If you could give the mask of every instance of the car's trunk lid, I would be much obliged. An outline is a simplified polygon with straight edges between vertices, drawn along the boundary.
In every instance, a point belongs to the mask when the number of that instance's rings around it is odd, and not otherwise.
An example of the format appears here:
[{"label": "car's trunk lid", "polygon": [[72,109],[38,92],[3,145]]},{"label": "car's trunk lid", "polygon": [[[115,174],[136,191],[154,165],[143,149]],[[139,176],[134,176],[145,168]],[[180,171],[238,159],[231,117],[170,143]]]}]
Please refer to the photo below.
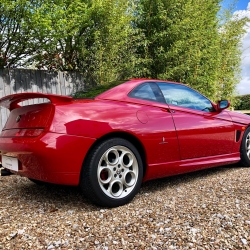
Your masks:
[{"label": "car's trunk lid", "polygon": [[[60,105],[66,103],[71,102],[72,98],[71,97],[38,93],[21,93],[7,96],[0,99],[0,106],[7,108],[11,111],[7,121],[1,133],[1,137],[18,137],[23,136],[32,137],[37,136],[42,133],[45,129],[49,127],[52,119],[54,115],[55,105]],[[45,98],[49,101],[47,103],[35,104],[24,106],[19,105],[29,99]]]},{"label": "car's trunk lid", "polygon": [[49,103],[47,104],[43,103],[45,104],[38,104],[27,106],[15,109],[11,111],[8,119],[3,129],[3,130],[7,129],[26,128],[45,128],[51,115],[54,106]]}]

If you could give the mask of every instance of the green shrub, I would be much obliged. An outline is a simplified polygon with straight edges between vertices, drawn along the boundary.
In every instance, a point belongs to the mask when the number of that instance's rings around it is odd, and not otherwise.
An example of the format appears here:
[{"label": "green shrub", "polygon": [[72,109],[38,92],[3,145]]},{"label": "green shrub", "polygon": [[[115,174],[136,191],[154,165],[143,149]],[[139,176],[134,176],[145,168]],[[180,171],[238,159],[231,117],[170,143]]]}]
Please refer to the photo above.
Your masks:
[{"label": "green shrub", "polygon": [[108,84],[103,85],[99,85],[90,88],[85,91],[78,92],[73,95],[74,98],[93,98],[102,93],[120,84],[126,82],[124,81],[115,81]]},{"label": "green shrub", "polygon": [[243,96],[238,96],[237,99],[237,103],[235,107],[236,110],[250,110],[250,95],[241,95]]}]

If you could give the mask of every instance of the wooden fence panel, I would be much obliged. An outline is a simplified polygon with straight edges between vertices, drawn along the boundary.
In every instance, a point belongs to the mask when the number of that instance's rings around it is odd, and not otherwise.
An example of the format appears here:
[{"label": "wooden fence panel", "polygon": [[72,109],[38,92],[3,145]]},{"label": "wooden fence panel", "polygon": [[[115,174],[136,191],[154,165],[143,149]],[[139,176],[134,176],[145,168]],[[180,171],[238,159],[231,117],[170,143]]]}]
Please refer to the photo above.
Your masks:
[{"label": "wooden fence panel", "polygon": [[[63,95],[70,95],[76,92],[84,89],[85,85],[82,74],[78,72],[60,72],[40,70],[18,69],[0,69],[0,98],[11,94],[27,92],[35,92],[56,94]],[[6,122],[9,112],[10,111],[0,106],[0,131],[1,131]],[[22,104],[27,105],[31,105],[31,104],[44,102],[46,99],[39,98],[31,100],[26,101]]]}]

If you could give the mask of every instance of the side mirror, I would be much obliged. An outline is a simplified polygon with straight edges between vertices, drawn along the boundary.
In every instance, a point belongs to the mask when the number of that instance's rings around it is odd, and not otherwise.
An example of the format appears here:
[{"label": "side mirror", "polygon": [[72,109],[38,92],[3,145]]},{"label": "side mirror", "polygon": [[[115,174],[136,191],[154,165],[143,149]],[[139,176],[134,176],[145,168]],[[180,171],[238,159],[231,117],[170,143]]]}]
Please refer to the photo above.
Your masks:
[{"label": "side mirror", "polygon": [[227,100],[220,100],[222,101],[218,101],[217,106],[218,110],[220,111],[229,107],[230,106],[230,102]]}]

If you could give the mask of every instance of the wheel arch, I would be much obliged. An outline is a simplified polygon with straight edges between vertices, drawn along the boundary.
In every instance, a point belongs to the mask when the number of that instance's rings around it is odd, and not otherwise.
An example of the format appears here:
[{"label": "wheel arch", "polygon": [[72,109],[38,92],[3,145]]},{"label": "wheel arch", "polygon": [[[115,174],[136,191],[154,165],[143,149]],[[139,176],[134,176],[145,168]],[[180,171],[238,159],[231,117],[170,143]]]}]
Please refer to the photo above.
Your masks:
[{"label": "wheel arch", "polygon": [[[146,154],[145,149],[143,145],[139,139],[133,135],[129,133],[125,132],[117,131],[119,132],[112,132],[105,135],[97,139],[89,149],[83,161],[81,170],[82,172],[83,167],[85,162],[92,150],[94,148],[99,144],[106,140],[113,138],[121,138],[126,140],[133,144],[137,149],[141,157],[141,158],[143,165],[143,177],[145,176],[146,172],[146,165],[147,167],[146,160]],[[81,174],[80,175],[81,177]]]},{"label": "wheel arch", "polygon": [[[249,147],[247,148],[245,148],[245,143],[247,143],[247,141],[244,141],[244,139],[248,139],[244,137],[246,136],[247,137],[250,133],[250,126],[249,123],[245,130],[242,136],[240,148],[240,158],[241,158],[240,162],[243,166],[248,167],[250,167],[250,159],[248,153],[249,155]],[[248,144],[249,146],[249,138],[248,140]],[[248,152],[245,152],[245,150],[248,150]]]},{"label": "wheel arch", "polygon": [[246,124],[245,127],[244,131],[242,132],[240,138],[240,142],[242,143],[243,138],[246,132],[250,127],[250,123],[248,124]]}]

